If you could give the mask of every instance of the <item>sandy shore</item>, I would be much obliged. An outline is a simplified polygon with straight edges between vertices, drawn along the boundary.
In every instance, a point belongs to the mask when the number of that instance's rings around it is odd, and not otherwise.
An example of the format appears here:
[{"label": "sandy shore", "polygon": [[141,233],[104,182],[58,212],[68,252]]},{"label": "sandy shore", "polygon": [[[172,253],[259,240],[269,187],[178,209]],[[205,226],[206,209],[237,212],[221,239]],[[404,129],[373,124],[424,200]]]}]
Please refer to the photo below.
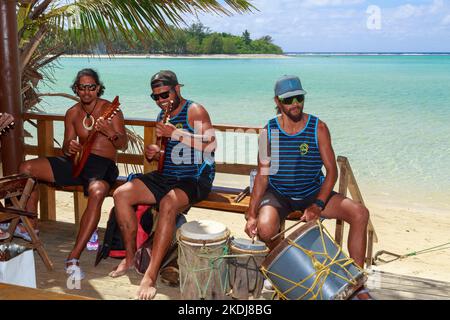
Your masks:
[{"label": "sandy shore", "polygon": [[69,58],[112,58],[153,59],[272,59],[289,58],[289,56],[282,54],[217,54],[185,55],[156,54],[125,54],[107,55],[103,54],[99,55],[93,55],[76,54],[72,55],[63,55],[60,57]]},{"label": "sandy shore", "polygon": [[[383,202],[375,202],[371,199],[364,199],[371,213],[371,218],[379,240],[374,246],[374,253],[380,250],[385,250],[402,255],[450,242],[449,232],[450,228],[450,214],[444,214],[411,208],[390,207]],[[376,269],[404,275],[420,277],[450,282],[450,243],[438,250],[413,256],[375,267]],[[211,219],[225,224],[235,237],[245,237],[244,228],[245,221],[243,215],[231,213],[193,208],[187,215],[187,220]],[[57,192],[57,219],[66,222],[74,222],[73,205],[73,197],[71,193],[63,192]],[[215,181],[215,185],[226,185],[238,187],[248,185],[248,180],[239,176],[222,175],[218,174]],[[105,227],[108,217],[108,213],[113,204],[112,199],[108,198],[104,202],[100,227]],[[324,224],[333,235],[334,233],[334,221],[329,221]],[[287,222],[288,226],[295,222]],[[348,232],[348,224],[345,231]]]}]

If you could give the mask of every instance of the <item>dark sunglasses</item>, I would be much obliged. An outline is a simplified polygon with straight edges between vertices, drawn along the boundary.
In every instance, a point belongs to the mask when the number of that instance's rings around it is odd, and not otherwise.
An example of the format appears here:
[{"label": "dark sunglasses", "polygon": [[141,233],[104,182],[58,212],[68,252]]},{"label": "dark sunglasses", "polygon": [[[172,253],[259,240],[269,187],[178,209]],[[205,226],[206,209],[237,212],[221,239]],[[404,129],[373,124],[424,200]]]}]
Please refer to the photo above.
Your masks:
[{"label": "dark sunglasses", "polygon": [[281,98],[279,97],[280,102],[287,105],[293,104],[295,99],[298,103],[302,103],[304,101],[305,97],[304,95],[296,95],[298,96],[294,96],[286,98]]},{"label": "dark sunglasses", "polygon": [[152,93],[151,96],[151,97],[154,101],[158,101],[160,98],[165,99],[167,99],[170,95],[170,93],[174,90],[172,89],[171,89],[168,91],[157,94]]},{"label": "dark sunglasses", "polygon": [[77,85],[78,89],[78,90],[83,91],[87,88],[90,91],[95,91],[97,87],[97,84],[79,84]]}]

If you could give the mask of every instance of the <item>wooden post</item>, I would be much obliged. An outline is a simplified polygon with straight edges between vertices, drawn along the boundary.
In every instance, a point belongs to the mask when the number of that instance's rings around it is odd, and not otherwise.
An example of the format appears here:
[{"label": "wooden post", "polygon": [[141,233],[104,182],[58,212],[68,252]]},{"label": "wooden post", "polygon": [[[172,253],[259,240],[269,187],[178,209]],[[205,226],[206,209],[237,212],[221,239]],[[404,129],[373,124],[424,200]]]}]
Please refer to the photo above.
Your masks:
[{"label": "wooden post", "polygon": [[84,212],[87,206],[87,201],[88,203],[87,197],[85,197],[83,191],[76,191],[74,192],[73,193],[74,199],[74,203],[75,223],[78,228],[80,223],[80,222]]},{"label": "wooden post", "polygon": [[[338,155],[337,163],[338,161],[339,169],[339,188],[338,192],[345,197],[347,196],[347,189],[349,178],[348,180],[347,167],[347,158],[339,156]],[[337,219],[336,222],[335,236],[335,240],[341,247],[343,242],[344,228],[344,221],[342,220]]]},{"label": "wooden post", "polygon": [[[355,177],[351,167],[347,159],[345,157],[345,166],[347,171],[348,181],[348,189],[353,200],[362,204],[365,205],[364,200],[361,193],[359,188]],[[367,244],[366,257],[365,261],[367,267],[371,266],[373,261],[373,243],[378,242],[378,238],[371,220],[369,219],[367,229]]]},{"label": "wooden post", "polygon": [[0,137],[2,148],[1,155],[3,175],[7,176],[18,172],[19,166],[24,159],[24,138],[21,91],[21,75],[18,42],[18,29],[16,13],[16,9],[17,1],[7,0],[0,0],[0,28],[1,32],[0,47],[0,113],[6,112],[11,114],[14,118],[15,126],[9,130],[8,134]]},{"label": "wooden post", "polygon": [[[38,130],[37,128],[38,140],[38,156],[40,157],[53,156],[53,140],[54,136],[53,127],[53,120],[37,120]],[[49,187],[45,184],[39,184],[40,200],[40,219],[44,221],[47,220],[56,221],[56,211],[55,192],[54,188]]]},{"label": "wooden post", "polygon": [[[153,127],[145,126],[144,129],[144,147],[150,144],[155,144],[156,142],[156,131],[154,125]],[[143,162],[144,168],[144,173],[156,170],[157,168],[157,163],[156,161],[152,161],[151,163],[146,160],[144,155],[144,164]]]},{"label": "wooden post", "polygon": [[369,267],[373,264],[373,249],[374,235],[374,231],[370,230],[368,232],[367,251],[365,262],[366,262],[366,266]]}]

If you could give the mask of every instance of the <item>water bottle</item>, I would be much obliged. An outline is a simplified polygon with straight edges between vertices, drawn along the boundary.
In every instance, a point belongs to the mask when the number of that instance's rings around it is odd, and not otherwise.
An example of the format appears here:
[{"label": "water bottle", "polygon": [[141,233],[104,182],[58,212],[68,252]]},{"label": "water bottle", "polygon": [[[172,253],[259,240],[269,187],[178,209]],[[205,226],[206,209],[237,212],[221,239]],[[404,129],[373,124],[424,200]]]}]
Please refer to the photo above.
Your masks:
[{"label": "water bottle", "polygon": [[86,246],[88,251],[94,251],[98,250],[99,245],[98,234],[98,229],[96,229],[93,233],[91,237]]}]

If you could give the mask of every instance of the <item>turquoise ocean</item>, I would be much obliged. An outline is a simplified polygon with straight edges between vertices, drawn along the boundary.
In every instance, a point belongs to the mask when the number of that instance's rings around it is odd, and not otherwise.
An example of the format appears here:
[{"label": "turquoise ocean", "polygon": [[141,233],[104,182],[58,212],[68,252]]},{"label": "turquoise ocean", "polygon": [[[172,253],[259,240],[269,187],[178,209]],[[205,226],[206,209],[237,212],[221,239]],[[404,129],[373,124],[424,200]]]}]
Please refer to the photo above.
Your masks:
[{"label": "turquoise ocean", "polygon": [[[183,96],[203,104],[209,112],[213,123],[263,126],[274,115],[273,88],[277,78],[285,74],[298,74],[307,93],[304,111],[315,115],[328,124],[336,155],[348,156],[363,195],[391,205],[406,206],[412,210],[433,209],[450,214],[450,56],[417,55],[371,56],[300,55],[286,58],[266,59],[221,59],[81,58],[61,58],[54,70],[55,83],[43,83],[40,87],[41,92],[71,93],[70,87],[78,70],[88,67],[97,69],[106,87],[104,98],[110,99],[119,94],[125,117],[154,119],[159,110],[150,98],[149,83],[150,76],[161,69],[170,69],[176,72],[180,82],[185,85],[182,89]],[[219,142],[218,159],[229,162],[256,163],[256,138],[252,147],[243,149],[239,146],[223,147],[229,146],[228,142]],[[45,112],[62,114],[74,103],[68,99],[57,97],[46,97],[40,106]],[[56,136],[62,137],[62,126],[57,125]]]}]

